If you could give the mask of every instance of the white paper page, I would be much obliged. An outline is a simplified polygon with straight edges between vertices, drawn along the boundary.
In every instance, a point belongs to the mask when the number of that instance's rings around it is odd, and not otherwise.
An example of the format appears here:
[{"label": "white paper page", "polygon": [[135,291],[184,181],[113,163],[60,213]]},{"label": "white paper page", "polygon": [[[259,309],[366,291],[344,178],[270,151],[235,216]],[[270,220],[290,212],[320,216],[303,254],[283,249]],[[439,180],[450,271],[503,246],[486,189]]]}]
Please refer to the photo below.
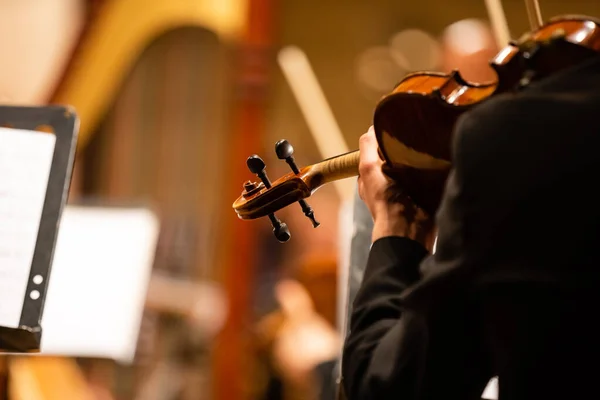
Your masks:
[{"label": "white paper page", "polygon": [[108,358],[124,363],[132,362],[134,356],[159,232],[159,223],[154,214],[144,208],[104,208],[67,206],[63,213],[42,321],[43,331],[41,349],[41,354]]},{"label": "white paper page", "polygon": [[56,138],[53,134],[24,130],[9,129],[0,127],[0,326],[18,328],[36,243],[44,203],[54,150]]}]

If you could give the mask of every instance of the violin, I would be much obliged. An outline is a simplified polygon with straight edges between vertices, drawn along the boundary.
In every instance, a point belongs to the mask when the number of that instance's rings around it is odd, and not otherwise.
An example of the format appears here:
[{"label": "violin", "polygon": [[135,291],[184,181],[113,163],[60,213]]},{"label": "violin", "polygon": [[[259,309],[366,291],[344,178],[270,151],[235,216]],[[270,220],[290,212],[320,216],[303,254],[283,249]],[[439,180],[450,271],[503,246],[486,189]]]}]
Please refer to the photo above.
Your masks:
[{"label": "violin", "polygon": [[[489,63],[497,75],[497,81],[488,83],[472,83],[462,78],[458,69],[448,73],[420,72],[409,74],[387,95],[377,104],[374,112],[373,125],[385,174],[402,186],[404,192],[420,207],[430,215],[434,215],[439,207],[448,175],[452,166],[451,143],[455,124],[460,116],[475,106],[498,94],[518,91],[537,81],[598,55],[600,51],[600,21],[586,16],[560,16],[535,29],[503,48]],[[247,158],[247,168],[259,178],[260,182],[245,181],[241,196],[232,205],[240,219],[249,220],[269,216],[276,239],[285,243],[291,236],[287,225],[275,217],[275,212],[298,201],[304,213],[316,228],[319,224],[314,217],[314,212],[305,200],[324,184],[358,175],[359,150],[343,154],[298,169],[293,156],[293,147],[284,139],[275,145],[276,156],[288,163],[293,171],[272,182],[267,177],[265,163],[258,155]]]}]

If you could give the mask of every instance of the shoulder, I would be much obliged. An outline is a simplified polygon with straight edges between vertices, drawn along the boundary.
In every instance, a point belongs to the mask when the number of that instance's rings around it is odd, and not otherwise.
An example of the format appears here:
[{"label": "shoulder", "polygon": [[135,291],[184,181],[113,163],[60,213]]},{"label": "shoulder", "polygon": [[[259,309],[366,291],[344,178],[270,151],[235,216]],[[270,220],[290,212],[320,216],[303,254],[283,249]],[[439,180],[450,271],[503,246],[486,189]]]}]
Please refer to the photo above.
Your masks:
[{"label": "shoulder", "polygon": [[458,182],[462,183],[463,189],[472,188],[476,191],[486,190],[492,194],[503,190],[502,185],[525,191],[536,189],[568,174],[600,167],[600,160],[597,156],[597,150],[600,146],[600,127],[597,123],[598,113],[600,109],[600,92],[593,88],[548,86],[540,86],[515,94],[499,95],[474,108],[460,118],[455,128],[453,148],[453,162]]},{"label": "shoulder", "polygon": [[457,142],[468,143],[472,141],[496,139],[499,133],[503,137],[520,136],[522,132],[534,133],[557,134],[568,125],[575,127],[588,125],[597,118],[598,109],[600,109],[600,57],[598,57],[533,83],[522,91],[497,95],[474,107],[460,117],[454,130]]},{"label": "shoulder", "polygon": [[476,169],[486,164],[495,162],[499,159],[504,159],[517,149],[515,142],[523,142],[527,140],[527,133],[532,130],[528,122],[534,114],[539,114],[543,100],[520,95],[498,95],[464,113],[457,121],[454,131],[452,154],[455,167],[459,173],[464,169]]},{"label": "shoulder", "polygon": [[513,93],[506,93],[494,96],[463,114],[456,125],[456,134],[461,140],[470,139],[479,139],[483,136],[495,135],[500,130],[504,136],[518,135],[520,131],[529,131],[541,128],[557,131],[554,124],[558,122],[563,127],[566,123],[579,125],[597,118],[597,111],[600,107],[600,56],[535,82],[521,91]]},{"label": "shoulder", "polygon": [[460,117],[455,127],[453,148],[454,158],[460,162],[464,157],[482,162],[521,156],[526,151],[548,151],[554,147],[575,146],[583,140],[594,142],[598,142],[597,116],[600,105],[600,93],[597,89],[540,85],[517,93],[498,95],[473,108]]},{"label": "shoulder", "polygon": [[560,119],[565,112],[564,105],[559,102],[551,100],[547,95],[541,93],[523,92],[522,93],[498,95],[476,106],[461,116],[458,120],[455,129],[455,134],[458,142],[466,140],[481,140],[493,138],[498,138],[498,133],[502,133],[504,137],[508,135],[518,135],[518,131],[527,130],[534,125],[539,125],[549,119]]}]

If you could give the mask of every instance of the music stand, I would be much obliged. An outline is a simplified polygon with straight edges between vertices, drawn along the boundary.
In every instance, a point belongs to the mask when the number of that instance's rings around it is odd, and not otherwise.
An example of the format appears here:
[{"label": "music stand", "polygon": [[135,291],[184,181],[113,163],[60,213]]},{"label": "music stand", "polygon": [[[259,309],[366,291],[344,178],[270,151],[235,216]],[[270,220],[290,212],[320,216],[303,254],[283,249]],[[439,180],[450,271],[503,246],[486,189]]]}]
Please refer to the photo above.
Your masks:
[{"label": "music stand", "polygon": [[[9,181],[12,174],[19,174],[18,163],[14,169],[6,166],[10,161],[11,144],[20,143],[21,138],[27,137],[33,143],[43,141],[52,145],[53,149],[47,146],[52,153],[49,157],[49,172],[46,176],[47,167],[37,175],[47,177],[47,187],[40,210],[36,211],[41,215],[33,248],[33,254],[28,275],[22,268],[17,271],[4,270],[5,275],[0,277],[5,283],[9,282],[16,293],[23,293],[23,297],[11,298],[9,302],[3,299],[0,309],[4,311],[11,309],[12,313],[6,313],[0,327],[0,352],[10,353],[39,352],[42,335],[41,322],[47,286],[50,276],[57,234],[63,208],[67,199],[75,153],[79,120],[73,108],[60,106],[30,107],[0,106],[0,125],[3,135],[0,139],[0,155],[5,157],[4,171],[0,176],[0,216],[3,197],[8,211],[5,222],[0,218],[0,234],[4,225],[6,235],[10,235],[10,225],[19,226],[19,221],[11,221],[11,197]],[[0,273],[4,267],[9,269],[17,263],[11,264],[10,248],[5,248],[4,265],[0,265]],[[15,211],[27,213],[27,204],[18,203]],[[13,311],[22,304],[19,316]],[[8,189],[2,192],[3,182]],[[0,173],[2,170],[2,161],[0,158]],[[0,252],[0,264],[4,254]],[[14,158],[15,163],[23,159]],[[47,139],[53,134],[54,140]],[[10,314],[18,317],[6,317]],[[28,277],[26,282],[24,276]]]}]

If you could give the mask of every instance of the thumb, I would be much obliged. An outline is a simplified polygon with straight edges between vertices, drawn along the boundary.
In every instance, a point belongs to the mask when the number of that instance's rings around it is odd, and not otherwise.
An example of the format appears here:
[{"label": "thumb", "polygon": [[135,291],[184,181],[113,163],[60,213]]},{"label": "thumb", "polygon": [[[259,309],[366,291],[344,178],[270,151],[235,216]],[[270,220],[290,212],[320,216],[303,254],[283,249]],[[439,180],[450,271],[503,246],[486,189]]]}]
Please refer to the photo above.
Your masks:
[{"label": "thumb", "polygon": [[314,304],[307,290],[297,281],[289,279],[290,280],[283,280],[276,285],[275,290],[275,296],[285,317],[291,321],[303,319],[314,312]]}]

